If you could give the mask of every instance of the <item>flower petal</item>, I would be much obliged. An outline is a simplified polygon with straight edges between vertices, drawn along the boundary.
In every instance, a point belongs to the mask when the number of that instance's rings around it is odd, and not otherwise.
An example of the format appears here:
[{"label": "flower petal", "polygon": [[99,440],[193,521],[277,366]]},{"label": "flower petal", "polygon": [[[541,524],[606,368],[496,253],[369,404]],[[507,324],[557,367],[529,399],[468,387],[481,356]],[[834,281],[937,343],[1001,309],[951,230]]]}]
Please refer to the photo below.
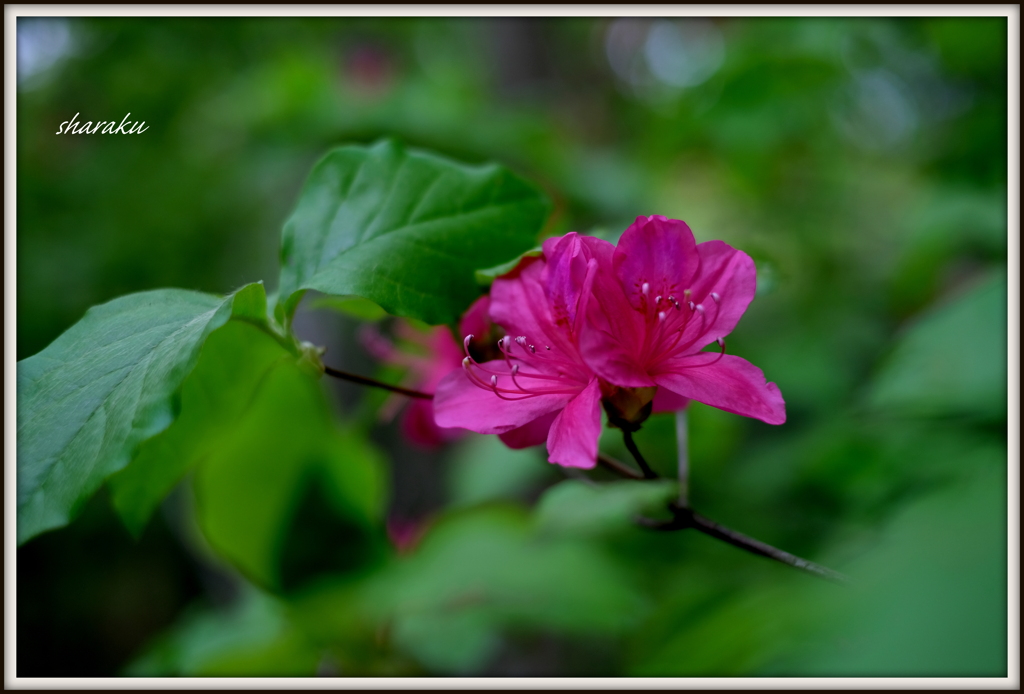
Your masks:
[{"label": "flower petal", "polygon": [[[689,289],[700,263],[693,234],[684,221],[667,219],[659,214],[648,217],[639,217],[623,234],[619,241],[613,260],[614,270],[630,305],[635,310],[643,312],[654,310],[653,303],[657,296],[667,297],[673,296],[682,302],[683,291]],[[648,284],[648,293],[643,293],[643,287]]]},{"label": "flower petal", "polygon": [[553,411],[522,426],[499,435],[502,442],[511,449],[520,449],[543,444],[547,439],[551,425],[558,413]]},{"label": "flower petal", "polygon": [[[562,409],[574,396],[570,394],[544,395],[503,399],[491,391],[479,387],[470,380],[462,368],[444,377],[439,384],[433,401],[436,425],[443,428],[464,428],[484,434],[502,434],[524,425],[548,413]],[[502,361],[485,362],[484,367],[506,367]]]},{"label": "flower petal", "polygon": [[679,395],[668,389],[663,387],[659,387],[654,396],[652,413],[673,412],[686,408],[690,402],[689,398]]},{"label": "flower petal", "polygon": [[523,262],[512,275],[496,279],[492,285],[490,311],[493,321],[504,328],[510,337],[525,336],[531,344],[542,344],[551,347],[564,355],[575,355],[577,351],[567,326],[557,325],[550,309],[544,286],[544,271],[546,263],[543,258],[534,258]]},{"label": "flower petal", "polygon": [[547,239],[542,246],[546,262],[545,273],[545,290],[555,323],[562,327],[571,330],[576,322],[577,308],[583,295],[588,267],[589,249],[586,249],[577,233],[571,232],[562,237]]},{"label": "flower petal", "polygon": [[570,401],[554,420],[548,433],[547,446],[549,453],[549,461],[566,467],[593,468],[596,463],[601,425],[600,406],[601,396],[597,378],[594,378],[586,388]]},{"label": "flower petal", "polygon": [[785,403],[777,386],[773,383],[766,383],[762,370],[738,356],[724,355],[719,360],[715,354],[708,352],[675,359],[658,366],[661,372],[654,374],[654,379],[659,385],[677,394],[729,412],[758,419],[770,424],[782,424],[786,420]]},{"label": "flower petal", "polygon": [[491,321],[489,313],[490,303],[490,295],[483,295],[476,300],[464,314],[460,322],[459,328],[461,337],[472,334],[478,336],[482,336],[488,334],[491,329]]},{"label": "flower petal", "polygon": [[408,405],[402,419],[401,423],[403,434],[410,440],[415,443],[428,448],[435,447],[462,436],[464,432],[459,429],[447,429],[439,427],[435,422],[432,400],[416,399]]},{"label": "flower petal", "polygon": [[631,307],[612,268],[614,247],[606,242],[584,236],[598,263],[587,308],[586,323],[577,336],[581,356],[590,368],[601,377],[622,387],[641,387],[654,385],[639,361],[647,328],[643,314]]},{"label": "flower petal", "polygon": [[736,249],[721,241],[714,240],[699,244],[697,250],[701,260],[699,273],[692,283],[690,300],[702,306],[706,317],[704,321],[693,320],[689,323],[674,354],[692,354],[718,339],[731,333],[754,297],[756,289],[756,270],[753,260],[745,253]]}]

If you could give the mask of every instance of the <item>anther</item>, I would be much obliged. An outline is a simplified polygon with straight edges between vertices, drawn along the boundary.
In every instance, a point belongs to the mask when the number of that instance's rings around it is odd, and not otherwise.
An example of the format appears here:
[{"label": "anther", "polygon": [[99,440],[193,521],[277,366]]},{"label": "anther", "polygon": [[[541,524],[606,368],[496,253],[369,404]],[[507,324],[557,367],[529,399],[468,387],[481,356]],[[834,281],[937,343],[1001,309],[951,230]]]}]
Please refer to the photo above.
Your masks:
[{"label": "anther", "polygon": [[549,351],[551,350],[551,347],[549,346],[545,346],[545,349]]},{"label": "anther", "polygon": [[512,366],[511,375],[514,377],[518,373],[520,366],[517,364]]},{"label": "anther", "polygon": [[663,297],[659,295],[655,299],[655,303],[657,304],[661,303]]},{"label": "anther", "polygon": [[497,386],[497,377],[496,375],[492,375],[490,379],[490,381],[492,388],[496,388]]},{"label": "anther", "polygon": [[536,352],[535,346],[531,344],[528,347],[532,354]]},{"label": "anther", "polygon": [[649,294],[650,287],[649,283],[645,282],[642,285],[641,290],[642,292],[645,296]]},{"label": "anther", "polygon": [[690,301],[688,304],[690,310],[693,311],[695,310],[695,306],[694,302]]},{"label": "anther", "polygon": [[666,318],[666,313],[663,311],[658,314],[659,321],[664,322]]},{"label": "anther", "polygon": [[694,308],[696,308],[694,309],[702,314],[704,314],[704,308],[701,304],[697,304]]},{"label": "anther", "polygon": [[718,345],[719,343],[720,348],[725,349],[725,343],[724,338],[718,338],[717,340]]},{"label": "anther", "polygon": [[470,334],[464,338],[463,342],[464,346],[464,350],[468,353],[469,349],[468,350],[471,340],[473,339],[474,335]]},{"label": "anther", "polygon": [[715,302],[717,305],[720,301],[720,295],[715,292],[711,292],[710,296]]}]

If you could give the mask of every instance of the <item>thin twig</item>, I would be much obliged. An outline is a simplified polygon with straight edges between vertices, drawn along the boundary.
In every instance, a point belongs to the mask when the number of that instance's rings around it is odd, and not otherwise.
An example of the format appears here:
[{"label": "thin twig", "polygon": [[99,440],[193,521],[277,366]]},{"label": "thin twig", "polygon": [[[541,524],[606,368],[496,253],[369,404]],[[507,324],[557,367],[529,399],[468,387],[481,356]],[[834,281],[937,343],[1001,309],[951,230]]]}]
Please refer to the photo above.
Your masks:
[{"label": "thin twig", "polygon": [[657,530],[669,531],[693,528],[705,534],[757,555],[766,557],[837,583],[846,584],[850,581],[846,576],[836,571],[801,558],[726,527],[696,513],[690,509],[672,505],[673,519],[669,521],[656,521],[642,517],[638,519],[641,524]]},{"label": "thin twig", "polygon": [[633,440],[631,431],[627,429],[623,429],[623,436],[626,447],[629,451],[643,472],[645,479],[655,479],[659,477],[650,467],[645,460]]},{"label": "thin twig", "polygon": [[597,462],[610,470],[628,478],[637,480],[644,479],[644,475],[621,462],[602,453],[598,453]]},{"label": "thin twig", "polygon": [[433,399],[434,395],[381,382],[374,379],[342,371],[326,366],[324,368],[326,374],[336,378],[360,384],[387,390],[414,398],[427,399]]}]

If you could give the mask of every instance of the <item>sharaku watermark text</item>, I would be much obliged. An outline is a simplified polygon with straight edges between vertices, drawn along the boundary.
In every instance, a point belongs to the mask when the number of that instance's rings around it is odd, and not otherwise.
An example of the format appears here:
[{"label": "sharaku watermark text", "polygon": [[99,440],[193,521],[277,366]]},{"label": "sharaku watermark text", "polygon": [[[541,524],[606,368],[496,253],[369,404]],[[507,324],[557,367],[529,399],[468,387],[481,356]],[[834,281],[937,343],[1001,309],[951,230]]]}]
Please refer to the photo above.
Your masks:
[{"label": "sharaku watermark text", "polygon": [[95,122],[89,121],[82,123],[78,121],[79,112],[70,120],[62,123],[55,133],[59,135],[64,134],[140,134],[149,129],[143,121],[129,122],[130,111],[119,124],[115,121],[99,121]]}]

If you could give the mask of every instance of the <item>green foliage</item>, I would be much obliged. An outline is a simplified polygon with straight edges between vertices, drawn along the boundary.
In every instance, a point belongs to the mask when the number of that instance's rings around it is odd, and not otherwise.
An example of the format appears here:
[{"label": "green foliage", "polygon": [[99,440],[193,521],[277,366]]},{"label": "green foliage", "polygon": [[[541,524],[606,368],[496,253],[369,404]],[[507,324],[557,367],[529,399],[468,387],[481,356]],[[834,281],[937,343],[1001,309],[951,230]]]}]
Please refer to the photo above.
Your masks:
[{"label": "green foliage", "polygon": [[548,202],[537,189],[498,165],[471,167],[428,153],[408,151],[394,141],[384,141],[370,147],[347,146],[336,149],[318,163],[304,187],[296,209],[283,231],[280,293],[286,315],[292,314],[303,290],[312,289],[335,296],[359,296],[375,302],[391,314],[416,318],[432,324],[454,323],[478,293],[472,272],[481,267],[489,267],[527,249],[534,243],[547,214]]},{"label": "green foliage", "polygon": [[963,296],[922,316],[909,328],[877,375],[870,394],[870,403],[876,408],[929,416],[968,414],[994,419],[1006,416],[1006,302],[1007,282],[1005,273],[997,271]]},{"label": "green foliage", "polygon": [[171,423],[177,407],[175,393],[196,362],[205,337],[235,315],[244,320],[264,320],[251,296],[254,291],[262,295],[262,287],[251,285],[226,299],[184,290],[158,290],[119,298],[89,310],[84,318],[39,354],[18,363],[18,543],[39,533],[67,523],[107,476],[125,467],[139,442],[164,430]]},{"label": "green foliage", "polygon": [[232,430],[226,432],[198,470],[195,482],[199,522],[208,541],[255,582],[274,588],[282,588],[281,566],[289,525],[300,509],[302,494],[310,485],[323,492],[331,509],[350,524],[342,527],[332,552],[360,552],[356,558],[340,557],[343,566],[354,567],[367,557],[361,543],[374,543],[371,527],[380,520],[385,491],[381,461],[371,446],[354,432],[338,431],[319,386],[292,362],[280,360],[267,371],[249,407]]},{"label": "green foliage", "polygon": [[498,499],[515,499],[541,484],[553,474],[552,465],[546,462],[539,448],[516,450],[508,448],[496,437],[469,433],[466,441],[461,442],[451,462],[449,477],[449,492],[452,506],[467,506]]},{"label": "green foliage", "polygon": [[201,676],[212,677],[244,672],[251,676],[277,677],[286,676],[308,676],[314,674],[321,655],[288,622],[285,606],[273,598],[248,587],[235,605],[228,609],[195,609],[153,643],[148,645],[143,653],[127,666],[123,674],[138,677]]},{"label": "green foliage", "polygon": [[489,287],[496,278],[511,271],[521,262],[523,258],[541,256],[543,252],[540,246],[536,246],[513,259],[489,268],[481,269],[476,270],[474,274],[477,283],[483,287]]},{"label": "green foliage", "polygon": [[540,539],[533,535],[529,517],[515,508],[496,506],[455,514],[437,523],[414,556],[397,562],[368,587],[362,603],[380,616],[392,619],[395,642],[433,670],[463,674],[484,665],[500,642],[501,630],[511,628],[550,629],[579,636],[606,636],[621,633],[643,615],[646,603],[631,585],[627,574],[596,546],[569,540]]},{"label": "green foliage", "polygon": [[665,506],[678,492],[678,485],[672,480],[660,480],[656,482],[625,480],[597,485],[590,485],[574,480],[568,480],[549,488],[537,503],[535,520],[540,531],[546,533],[584,536],[624,530],[634,527],[635,517],[640,514],[664,515]]},{"label": "green foliage", "polygon": [[180,401],[181,414],[167,430],[144,442],[130,464],[110,480],[114,504],[128,528],[136,535],[140,534],[152,513],[163,499],[186,473],[211,454],[238,425],[239,420],[251,409],[268,373],[277,362],[290,356],[286,350],[268,335],[252,325],[232,321],[211,334],[203,347],[196,367],[183,383]]}]

